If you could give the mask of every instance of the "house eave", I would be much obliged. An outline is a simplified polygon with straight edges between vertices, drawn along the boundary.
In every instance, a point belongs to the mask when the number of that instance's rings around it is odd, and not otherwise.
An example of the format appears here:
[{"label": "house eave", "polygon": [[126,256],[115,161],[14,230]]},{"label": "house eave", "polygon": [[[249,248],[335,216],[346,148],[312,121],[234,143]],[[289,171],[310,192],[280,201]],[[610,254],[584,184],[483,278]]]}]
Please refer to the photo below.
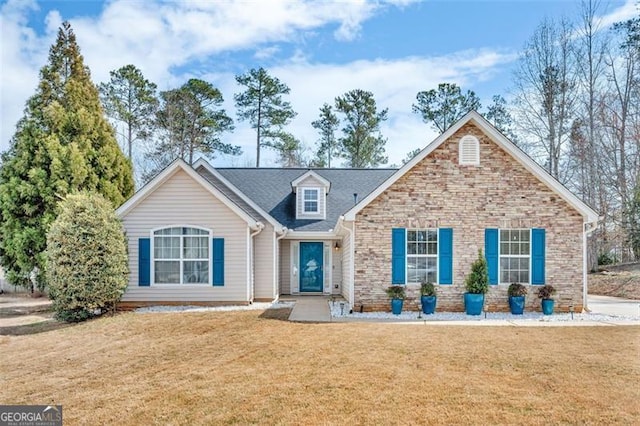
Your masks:
[{"label": "house eave", "polygon": [[316,240],[336,239],[340,238],[334,230],[328,231],[302,231],[288,230],[287,234],[284,237],[284,239],[293,240],[304,239],[309,240],[318,239]]}]

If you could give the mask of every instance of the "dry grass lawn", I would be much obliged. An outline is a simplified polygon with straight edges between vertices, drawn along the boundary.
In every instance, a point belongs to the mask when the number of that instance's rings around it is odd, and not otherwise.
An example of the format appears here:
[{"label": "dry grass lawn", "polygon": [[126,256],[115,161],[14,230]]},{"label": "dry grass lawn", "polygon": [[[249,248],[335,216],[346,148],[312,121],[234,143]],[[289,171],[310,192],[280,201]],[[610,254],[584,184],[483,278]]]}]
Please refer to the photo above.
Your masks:
[{"label": "dry grass lawn", "polygon": [[145,314],[126,313],[70,327],[26,336],[0,336],[0,402],[6,404],[63,404],[65,424],[485,424],[640,424],[640,327],[555,327],[551,328],[463,327],[361,323],[307,324],[291,323],[271,318],[255,311],[229,313]]}]

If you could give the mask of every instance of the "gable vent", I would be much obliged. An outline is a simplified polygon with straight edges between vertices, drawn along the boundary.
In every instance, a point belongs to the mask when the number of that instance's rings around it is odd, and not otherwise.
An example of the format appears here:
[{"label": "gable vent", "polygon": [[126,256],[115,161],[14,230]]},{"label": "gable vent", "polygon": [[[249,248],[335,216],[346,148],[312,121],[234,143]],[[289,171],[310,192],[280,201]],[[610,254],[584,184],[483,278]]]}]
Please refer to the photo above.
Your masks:
[{"label": "gable vent", "polygon": [[479,142],[477,138],[471,135],[466,135],[460,139],[459,146],[459,165],[480,165]]}]

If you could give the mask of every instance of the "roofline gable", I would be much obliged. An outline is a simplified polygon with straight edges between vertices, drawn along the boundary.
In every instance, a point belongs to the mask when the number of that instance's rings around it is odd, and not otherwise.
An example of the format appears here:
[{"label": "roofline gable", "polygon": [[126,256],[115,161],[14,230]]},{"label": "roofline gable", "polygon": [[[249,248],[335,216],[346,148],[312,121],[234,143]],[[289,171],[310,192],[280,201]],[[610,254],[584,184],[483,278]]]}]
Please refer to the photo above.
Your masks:
[{"label": "roofline gable", "polygon": [[259,228],[261,224],[249,215],[221,192],[211,185],[190,166],[181,159],[176,159],[151,180],[146,184],[116,210],[116,215],[121,218],[127,215],[133,209],[179,171],[182,170],[205,189],[246,222],[251,228]]},{"label": "roofline gable", "polygon": [[313,170],[309,170],[291,182],[291,185],[296,193],[296,187],[304,180],[309,177],[312,177],[322,183],[326,189],[326,193],[328,193],[330,188],[331,184],[328,180],[324,178],[314,171]]},{"label": "roofline gable", "polygon": [[222,175],[207,161],[203,158],[199,158],[193,165],[194,170],[201,166],[211,173],[217,178],[233,192],[250,206],[263,216],[275,229],[279,233],[284,232],[285,227],[272,216],[263,209]]},{"label": "roofline gable", "polygon": [[594,210],[576,196],[545,170],[523,151],[501,133],[476,111],[470,111],[429,144],[419,153],[362,200],[344,214],[345,220],[355,221],[356,214],[378,197],[383,192],[459,130],[467,123],[472,122],[491,138],[497,145],[508,153],[527,170],[568,203],[584,217],[587,222],[597,222],[599,216]]}]

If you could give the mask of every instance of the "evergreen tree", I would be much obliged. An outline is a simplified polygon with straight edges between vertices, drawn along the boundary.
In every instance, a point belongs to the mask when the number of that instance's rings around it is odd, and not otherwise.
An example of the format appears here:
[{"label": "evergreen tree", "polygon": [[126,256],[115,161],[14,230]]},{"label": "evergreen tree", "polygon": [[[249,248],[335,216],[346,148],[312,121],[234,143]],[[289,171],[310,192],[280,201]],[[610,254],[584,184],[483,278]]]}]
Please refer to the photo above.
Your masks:
[{"label": "evergreen tree", "polygon": [[304,149],[300,141],[291,134],[286,132],[282,132],[277,138],[277,142],[273,146],[277,153],[278,157],[278,164],[285,168],[300,167],[305,166]]},{"label": "evergreen tree", "polygon": [[130,64],[110,72],[110,82],[100,84],[99,89],[103,105],[106,113],[116,124],[120,123],[124,125],[124,129],[121,135],[123,142],[123,147],[126,147],[128,158],[133,162],[133,148],[134,142],[148,139],[153,132],[154,120],[158,104],[156,93],[157,86],[145,78],[139,69]]},{"label": "evergreen tree", "polygon": [[97,309],[102,313],[115,310],[116,305],[126,290],[129,274],[127,251],[127,243],[121,221],[117,217],[111,204],[100,195],[91,193],[78,193],[67,196],[59,205],[59,215],[51,225],[47,235],[47,279],[50,296],[53,302],[53,308],[58,318],[69,322],[82,321],[95,315]]},{"label": "evergreen tree", "polygon": [[501,95],[494,95],[492,98],[493,103],[488,107],[487,111],[484,115],[487,120],[493,124],[493,126],[515,143],[517,142],[517,137],[514,128],[514,121],[508,109],[506,100]]},{"label": "evergreen tree", "polygon": [[453,124],[471,110],[479,110],[481,106],[479,99],[473,91],[467,91],[464,95],[457,84],[441,83],[438,88],[420,92],[416,96],[417,103],[412,106],[413,112],[418,114],[422,117],[424,122],[432,125],[432,127],[442,133],[448,129]]},{"label": "evergreen tree", "polygon": [[290,90],[286,84],[282,83],[276,78],[269,75],[262,67],[258,69],[251,69],[247,74],[236,76],[236,82],[247,89],[243,92],[234,95],[239,120],[248,120],[252,128],[256,130],[256,167],[260,167],[260,157],[261,147],[277,148],[278,142],[284,142],[279,139],[283,134],[282,130],[297,114],[292,108],[289,102],[283,100],[282,95],[289,94]]},{"label": "evergreen tree", "polygon": [[46,230],[56,216],[56,204],[70,192],[81,190],[95,191],[101,194],[114,205],[119,205],[134,192],[131,165],[119,148],[112,128],[105,118],[100,102],[97,87],[91,82],[89,70],[85,67],[74,33],[66,21],[59,30],[56,42],[50,49],[48,62],[41,70],[39,84],[35,94],[28,100],[24,116],[19,122],[9,150],[2,154],[2,167],[0,171],[0,261],[10,283],[29,287],[34,281],[40,289],[44,287],[44,253],[46,246]]},{"label": "evergreen tree", "polygon": [[380,123],[387,119],[388,108],[378,112],[375,100],[371,92],[356,89],[334,99],[336,110],[344,115],[343,137],[339,139],[340,150],[341,156],[347,160],[349,167],[357,168],[374,167],[386,162],[385,149],[386,139],[380,133]]},{"label": "evergreen tree", "polygon": [[331,159],[336,153],[337,148],[335,132],[338,128],[340,123],[338,117],[334,114],[330,105],[325,103],[320,109],[320,115],[318,120],[312,122],[312,126],[320,133],[319,147],[317,153],[316,163],[321,167],[331,167]]},{"label": "evergreen tree", "polygon": [[214,158],[216,153],[235,155],[241,154],[241,147],[223,143],[220,137],[223,132],[234,130],[233,121],[221,107],[224,100],[219,90],[209,83],[198,79],[191,79],[180,88],[167,91],[161,93],[162,105],[157,115],[157,124],[161,140],[151,157],[157,162],[158,168],[152,174],[159,169],[163,168],[176,158],[180,158],[189,164],[193,164],[197,153],[203,154],[210,158]]}]

